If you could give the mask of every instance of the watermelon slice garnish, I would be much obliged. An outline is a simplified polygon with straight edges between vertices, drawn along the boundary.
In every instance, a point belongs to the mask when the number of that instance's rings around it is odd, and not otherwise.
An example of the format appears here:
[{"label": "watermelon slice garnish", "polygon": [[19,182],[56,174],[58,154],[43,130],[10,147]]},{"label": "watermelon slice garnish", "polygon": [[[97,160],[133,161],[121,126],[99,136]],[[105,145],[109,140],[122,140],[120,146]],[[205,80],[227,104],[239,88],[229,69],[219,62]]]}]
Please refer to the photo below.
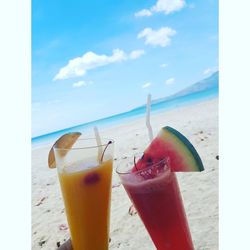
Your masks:
[{"label": "watermelon slice garnish", "polygon": [[157,136],[151,143],[145,151],[143,155],[135,165],[132,170],[132,172],[147,168],[148,166],[156,163],[164,159],[167,159],[170,168],[172,172],[186,172],[203,171],[204,169],[203,164],[199,155],[194,147],[188,139],[182,134],[178,131],[168,126],[162,128]]}]

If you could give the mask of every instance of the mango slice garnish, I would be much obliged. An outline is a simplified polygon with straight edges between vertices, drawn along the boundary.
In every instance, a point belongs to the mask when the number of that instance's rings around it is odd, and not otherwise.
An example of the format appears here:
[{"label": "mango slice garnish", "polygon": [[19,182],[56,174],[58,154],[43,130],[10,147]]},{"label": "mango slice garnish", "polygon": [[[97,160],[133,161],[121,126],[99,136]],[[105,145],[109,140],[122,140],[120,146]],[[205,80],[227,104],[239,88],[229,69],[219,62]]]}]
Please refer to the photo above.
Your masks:
[{"label": "mango slice garnish", "polygon": [[[70,133],[67,133],[63,135],[54,143],[49,152],[48,159],[48,164],[49,168],[55,168],[56,166],[55,161],[55,157],[53,149],[54,145],[55,146],[59,148],[71,149],[74,144],[79,137],[81,136],[81,133],[79,132],[74,132]],[[62,157],[66,155],[68,151],[69,150],[64,150],[60,152]]]}]

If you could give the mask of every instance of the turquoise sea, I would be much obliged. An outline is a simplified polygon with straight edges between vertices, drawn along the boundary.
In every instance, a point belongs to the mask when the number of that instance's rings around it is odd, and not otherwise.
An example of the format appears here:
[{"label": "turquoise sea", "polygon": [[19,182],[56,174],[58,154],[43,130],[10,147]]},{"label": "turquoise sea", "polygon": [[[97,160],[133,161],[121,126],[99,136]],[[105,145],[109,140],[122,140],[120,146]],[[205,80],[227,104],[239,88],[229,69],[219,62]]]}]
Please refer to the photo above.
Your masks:
[{"label": "turquoise sea", "polygon": [[[36,137],[32,138],[32,148],[41,146],[45,144],[52,143],[62,135],[66,133],[75,131],[82,132],[90,131],[96,125],[99,129],[105,127],[112,125],[118,124],[124,122],[140,117],[145,116],[146,110],[146,106],[142,106],[129,111],[119,114],[98,120],[86,123],[76,126],[68,128],[62,130]],[[172,109],[182,106],[214,98],[218,97],[218,87],[214,87],[214,88],[186,95],[173,98],[155,103],[151,104],[151,113],[161,112]]]}]

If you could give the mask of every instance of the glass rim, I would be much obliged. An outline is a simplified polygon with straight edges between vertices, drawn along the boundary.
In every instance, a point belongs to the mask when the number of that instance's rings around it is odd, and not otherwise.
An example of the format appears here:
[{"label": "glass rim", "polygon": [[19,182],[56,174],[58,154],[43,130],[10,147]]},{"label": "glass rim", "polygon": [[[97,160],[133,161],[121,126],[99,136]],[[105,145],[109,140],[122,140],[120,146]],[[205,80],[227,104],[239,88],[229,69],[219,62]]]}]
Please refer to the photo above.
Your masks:
[{"label": "glass rim", "polygon": [[[73,143],[72,147],[59,146],[55,144],[54,146],[53,144],[53,149],[58,150],[74,150],[78,150],[91,149],[103,147],[108,146],[106,145],[111,144],[113,145],[115,141],[113,139],[105,138],[101,138],[101,140],[107,140],[107,143],[102,143],[101,145],[97,145],[97,142],[95,145],[91,146],[75,146],[75,148]],[[76,140],[76,142],[85,141],[95,141],[96,143],[96,138],[94,137],[90,137],[88,138],[81,138]]]},{"label": "glass rim", "polygon": [[[134,172],[130,171],[132,170],[132,168],[126,171],[120,171],[118,170],[122,167],[120,166],[116,167],[115,172],[119,175],[135,174],[136,175],[149,170],[163,162],[169,163],[168,162],[169,157],[167,155],[166,157],[160,160],[155,163],[154,163],[147,167],[142,169],[140,169]],[[170,171],[171,171],[170,166],[167,164],[167,166]]]}]

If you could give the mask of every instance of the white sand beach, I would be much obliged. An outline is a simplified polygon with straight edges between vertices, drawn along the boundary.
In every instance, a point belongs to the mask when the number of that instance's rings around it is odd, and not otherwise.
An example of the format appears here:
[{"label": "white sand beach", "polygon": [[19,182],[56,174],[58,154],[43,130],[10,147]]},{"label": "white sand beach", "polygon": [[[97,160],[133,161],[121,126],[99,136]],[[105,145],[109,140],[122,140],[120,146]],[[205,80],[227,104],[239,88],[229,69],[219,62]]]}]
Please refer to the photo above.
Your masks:
[{"label": "white sand beach", "polygon": [[[211,100],[176,108],[172,110],[151,114],[151,123],[155,136],[162,127],[168,125],[178,130],[186,136],[193,144],[201,156],[206,171],[196,173],[178,173],[177,175],[185,207],[194,244],[196,250],[218,250],[218,171],[218,99],[216,98]],[[70,237],[56,169],[49,169],[47,162],[48,154],[51,144],[43,147],[37,148],[32,150],[32,250],[47,249],[52,250],[57,249],[57,244],[61,244]],[[113,184],[112,193],[110,231],[110,249],[129,250],[151,250],[155,248],[138,215],[138,214],[131,216],[128,212],[131,203],[123,187],[120,183],[118,175],[113,170]],[[114,169],[120,164],[127,160],[137,152],[142,152],[147,146],[149,142],[147,129],[145,125],[145,118],[137,118],[135,120],[100,130],[101,136],[115,139]]]}]

